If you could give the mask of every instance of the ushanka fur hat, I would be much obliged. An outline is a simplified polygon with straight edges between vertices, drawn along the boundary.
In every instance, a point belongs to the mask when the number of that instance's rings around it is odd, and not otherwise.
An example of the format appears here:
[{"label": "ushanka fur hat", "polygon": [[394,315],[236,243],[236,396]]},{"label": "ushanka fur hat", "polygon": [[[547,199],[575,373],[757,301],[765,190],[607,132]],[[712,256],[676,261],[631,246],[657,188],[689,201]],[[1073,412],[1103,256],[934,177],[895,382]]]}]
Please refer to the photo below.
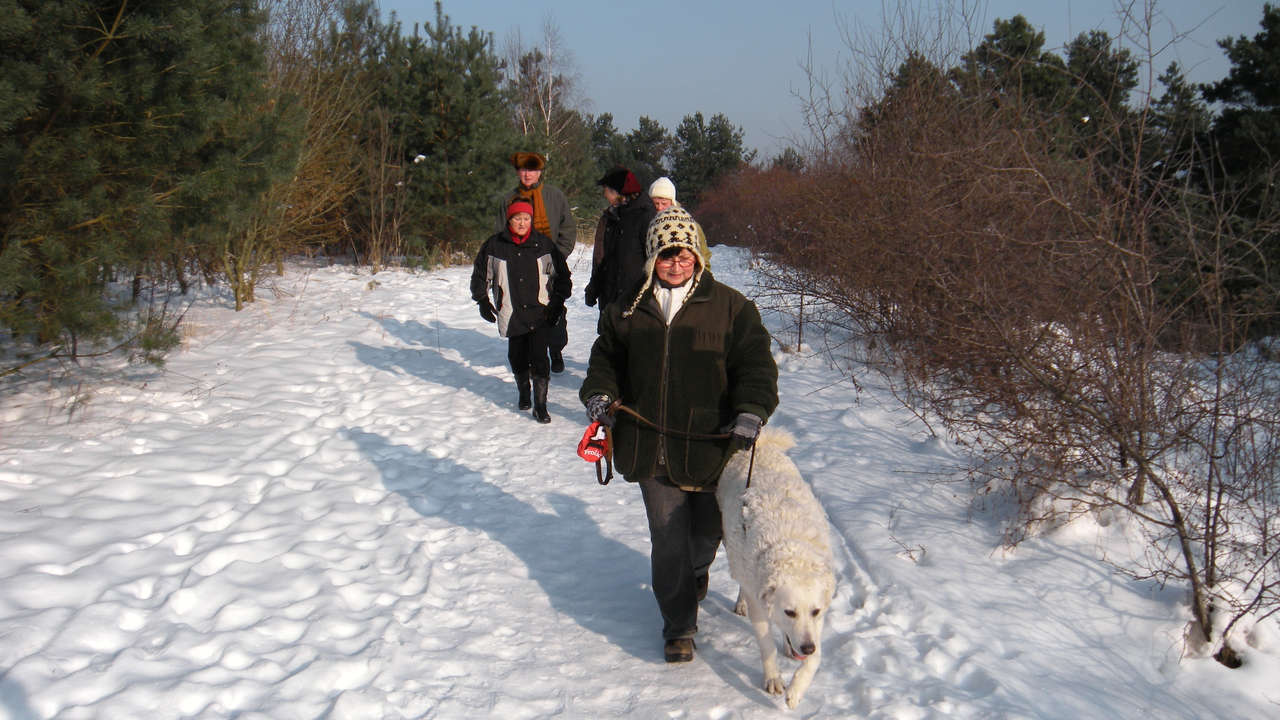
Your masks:
[{"label": "ushanka fur hat", "polygon": [[686,248],[692,252],[696,260],[696,267],[691,282],[689,292],[691,296],[701,279],[704,271],[706,254],[702,231],[699,225],[683,207],[674,206],[654,216],[649,225],[646,237],[646,260],[644,271],[646,280],[628,309],[622,313],[623,317],[630,317],[654,281],[655,265],[659,255],[668,250]]},{"label": "ushanka fur hat", "polygon": [[529,152],[522,151],[511,154],[511,164],[518,170],[535,170],[542,171],[545,167],[545,158],[541,155],[535,152]]}]

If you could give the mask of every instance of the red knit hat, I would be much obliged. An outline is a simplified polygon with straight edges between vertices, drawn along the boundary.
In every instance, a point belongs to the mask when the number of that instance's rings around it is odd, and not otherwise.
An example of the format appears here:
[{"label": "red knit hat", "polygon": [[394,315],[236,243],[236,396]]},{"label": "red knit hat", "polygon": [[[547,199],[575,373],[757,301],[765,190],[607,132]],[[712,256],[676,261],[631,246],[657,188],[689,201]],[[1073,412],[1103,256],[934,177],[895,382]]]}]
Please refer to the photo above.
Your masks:
[{"label": "red knit hat", "polygon": [[513,216],[520,213],[527,213],[532,217],[534,210],[532,205],[527,199],[520,197],[516,197],[509,205],[506,212],[506,216],[509,220]]}]

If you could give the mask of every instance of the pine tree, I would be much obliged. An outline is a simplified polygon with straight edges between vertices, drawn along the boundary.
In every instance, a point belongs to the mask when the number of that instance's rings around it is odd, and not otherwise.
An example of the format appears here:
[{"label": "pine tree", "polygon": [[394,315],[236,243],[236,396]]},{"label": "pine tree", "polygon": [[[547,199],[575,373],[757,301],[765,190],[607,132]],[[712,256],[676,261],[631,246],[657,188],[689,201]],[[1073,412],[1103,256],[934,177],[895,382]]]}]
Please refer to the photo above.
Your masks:
[{"label": "pine tree", "polygon": [[0,322],[19,337],[31,337],[57,354],[75,353],[79,342],[105,338],[118,332],[119,305],[108,292],[112,279],[159,275],[187,258],[192,244],[212,244],[236,231],[275,176],[288,165],[288,150],[281,142],[283,107],[265,92],[261,49],[256,38],[263,18],[252,0],[175,0],[165,3],[135,4],[117,0],[21,0],[0,11],[0,74],[10,85],[0,87],[0,233]]},{"label": "pine tree", "polygon": [[1250,245],[1256,249],[1239,258],[1240,276],[1229,288],[1256,311],[1255,335],[1263,335],[1280,331],[1280,234],[1276,229],[1280,221],[1280,196],[1276,193],[1280,184],[1280,81],[1280,7],[1267,3],[1263,5],[1262,31],[1250,39],[1243,36],[1219,41],[1231,63],[1227,78],[1202,88],[1206,101],[1223,103],[1223,108],[1213,123],[1211,134],[1220,159],[1223,176],[1213,185],[1237,214],[1235,232],[1250,238]]},{"label": "pine tree", "polygon": [[630,156],[626,147],[625,137],[614,126],[612,114],[607,112],[590,118],[592,155],[595,162],[595,177],[600,177],[610,169],[618,165],[627,166],[630,161]]},{"label": "pine tree", "polygon": [[993,24],[993,32],[985,36],[983,42],[961,58],[961,65],[953,73],[953,79],[968,93],[989,90],[1013,102],[1036,104],[1042,107],[1050,107],[1060,98],[1067,87],[1065,65],[1059,57],[1043,50],[1045,39],[1044,32],[1035,30],[1024,16],[1017,15],[1009,20],[997,19]]},{"label": "pine tree", "polygon": [[492,37],[472,27],[467,34],[453,26],[437,1],[435,22],[409,36],[396,39],[388,50],[384,64],[392,77],[380,102],[395,112],[397,136],[403,141],[408,194],[403,231],[412,238],[419,238],[424,254],[450,248],[463,248],[480,241],[493,225],[493,189],[511,185],[509,157],[518,140],[510,122],[510,97],[501,89],[502,65],[494,51]]},{"label": "pine tree", "polygon": [[1131,91],[1137,87],[1139,64],[1126,48],[1114,48],[1109,34],[1104,31],[1093,30],[1079,35],[1069,43],[1066,49],[1066,67],[1073,89],[1064,105],[1072,120],[1088,124],[1085,120],[1104,122],[1109,118],[1119,118],[1127,113],[1127,104]]},{"label": "pine tree", "polygon": [[637,128],[625,136],[625,145],[630,161],[622,163],[634,173],[640,182],[646,186],[659,177],[668,175],[670,171],[665,167],[664,159],[671,151],[673,142],[671,137],[664,127],[655,120],[647,116],[640,116]]},{"label": "pine tree", "polygon": [[675,132],[672,150],[672,179],[679,190],[682,204],[695,208],[702,192],[711,188],[717,180],[754,159],[755,151],[745,151],[742,128],[735,128],[723,114],[716,113],[708,123],[700,112],[685,116]]},{"label": "pine tree", "polygon": [[1188,82],[1179,65],[1175,62],[1170,64],[1158,79],[1164,87],[1163,94],[1152,103],[1152,121],[1159,145],[1156,160],[1163,166],[1203,175],[1203,168],[1196,168],[1206,160],[1199,149],[1204,147],[1206,138],[1211,125],[1212,116],[1207,106],[1201,99],[1196,86]]},{"label": "pine tree", "polygon": [[1219,44],[1225,51],[1231,64],[1228,76],[1223,80],[1204,86],[1203,94],[1207,101],[1223,103],[1223,108],[1213,125],[1213,136],[1220,149],[1222,160],[1228,175],[1246,183],[1256,184],[1261,175],[1272,173],[1280,161],[1280,77],[1280,8],[1266,3],[1261,24],[1263,31],[1250,39],[1243,36],[1221,40]]}]

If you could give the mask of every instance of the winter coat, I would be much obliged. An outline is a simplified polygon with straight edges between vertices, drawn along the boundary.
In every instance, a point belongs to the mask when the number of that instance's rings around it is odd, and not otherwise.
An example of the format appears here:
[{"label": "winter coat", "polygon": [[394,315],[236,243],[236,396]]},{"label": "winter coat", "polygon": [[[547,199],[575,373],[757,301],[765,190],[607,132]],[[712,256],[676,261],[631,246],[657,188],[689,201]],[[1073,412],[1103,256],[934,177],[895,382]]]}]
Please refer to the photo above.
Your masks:
[{"label": "winter coat", "polygon": [[[569,204],[563,192],[556,187],[541,182],[542,198],[550,229],[549,236],[566,259],[571,255],[576,246],[576,223],[570,211]],[[499,222],[495,227],[499,232],[507,227],[506,211],[512,198],[520,193],[522,189],[518,187],[512,192],[502,196],[498,213]]]},{"label": "winter coat", "polygon": [[[580,395],[584,402],[593,395],[605,393],[659,426],[684,433],[721,434],[738,413],[747,412],[766,420],[777,406],[777,368],[771,353],[770,337],[754,304],[739,292],[715,281],[707,270],[668,328],[650,288],[630,318],[622,317],[628,303],[612,303],[603,313]],[[614,465],[630,481],[665,475],[674,484],[688,490],[713,490],[730,452],[729,441],[664,436],[626,413],[618,413],[612,435]]]},{"label": "winter coat", "polygon": [[585,292],[588,305],[599,303],[602,314],[605,306],[611,303],[627,290],[638,286],[643,279],[646,259],[645,240],[649,223],[655,215],[655,208],[647,195],[640,194],[625,204],[606,209],[602,217],[603,228],[599,238],[603,245],[597,249],[590,279]]},{"label": "winter coat", "polygon": [[533,230],[525,243],[515,244],[509,230],[503,230],[488,238],[482,245],[474,261],[471,282],[472,300],[479,302],[488,297],[494,307],[500,336],[508,337],[527,333],[546,323],[546,307],[554,299],[559,299],[561,307],[572,291],[572,280],[564,256],[546,236]]}]

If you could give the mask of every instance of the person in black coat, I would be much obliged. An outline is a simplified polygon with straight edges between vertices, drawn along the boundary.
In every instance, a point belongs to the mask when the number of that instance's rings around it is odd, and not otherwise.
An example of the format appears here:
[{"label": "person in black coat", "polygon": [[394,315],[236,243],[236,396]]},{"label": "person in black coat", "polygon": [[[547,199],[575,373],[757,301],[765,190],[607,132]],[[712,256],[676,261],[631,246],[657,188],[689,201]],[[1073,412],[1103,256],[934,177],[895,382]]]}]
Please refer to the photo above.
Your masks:
[{"label": "person in black coat", "polygon": [[[528,199],[533,208],[533,226],[536,231],[550,238],[568,261],[576,245],[576,225],[567,200],[560,189],[544,182],[543,175],[546,165],[545,156],[535,152],[521,151],[512,154],[510,160],[516,171],[518,183],[512,194],[504,198],[500,204],[496,229],[500,232],[506,225],[506,212],[510,200],[517,196]],[[564,372],[563,351],[568,342],[566,317],[562,317],[550,341],[549,350],[552,374]]]},{"label": "person in black coat", "polygon": [[497,324],[500,336],[508,338],[508,357],[519,391],[519,409],[532,409],[534,417],[541,423],[551,422],[546,403],[550,372],[548,346],[565,311],[565,302],[572,290],[571,276],[564,256],[548,237],[533,229],[533,205],[523,198],[514,198],[507,207],[508,226],[483,242],[474,262],[471,283],[471,294],[484,320]]},{"label": "person in black coat", "polygon": [[644,279],[646,262],[645,239],[649,224],[655,214],[654,206],[634,175],[624,167],[619,166],[605,175],[597,182],[610,205],[604,212],[598,225],[593,257],[592,275],[585,292],[585,301],[588,306],[599,305],[599,311],[603,314],[605,307],[638,285]]}]

